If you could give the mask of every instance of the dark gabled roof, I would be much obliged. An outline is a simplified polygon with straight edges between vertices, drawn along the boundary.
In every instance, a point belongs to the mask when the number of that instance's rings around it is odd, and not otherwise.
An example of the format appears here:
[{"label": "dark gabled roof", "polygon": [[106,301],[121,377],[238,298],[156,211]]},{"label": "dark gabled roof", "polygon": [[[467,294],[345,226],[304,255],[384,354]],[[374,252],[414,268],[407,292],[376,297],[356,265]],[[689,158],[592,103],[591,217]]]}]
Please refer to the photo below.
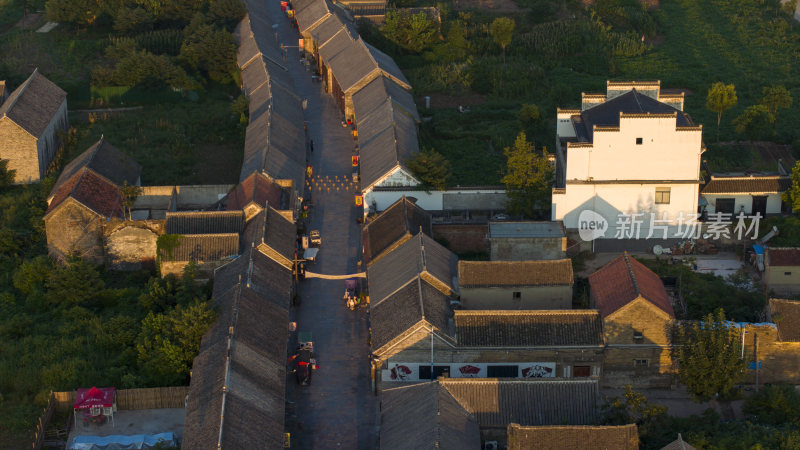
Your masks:
[{"label": "dark gabled roof", "polygon": [[586,425],[595,423],[599,391],[597,379],[484,379],[455,378],[438,380],[468,412],[474,413],[481,428],[498,427],[506,428],[511,422],[528,426],[539,425]]},{"label": "dark gabled roof", "polygon": [[323,45],[340,31],[347,26],[348,21],[341,16],[336,9],[333,10],[334,14],[329,15],[310,31],[310,35],[318,47]]},{"label": "dark gabled roof", "polygon": [[398,107],[392,102],[387,101],[365,115],[355,110],[357,124],[360,159],[360,170],[362,191],[369,188],[394,169],[398,167],[405,168],[406,161],[419,152],[419,144],[417,136],[417,127],[415,117]]},{"label": "dark gabled roof", "polygon": [[388,343],[402,336],[416,325],[422,323],[427,330],[432,325],[440,335],[450,335],[449,324],[450,312],[449,297],[420,278],[416,278],[378,303],[370,303],[370,319],[371,343],[373,351],[377,352]]},{"label": "dark gabled roof", "polygon": [[81,169],[87,168],[118,186],[122,186],[126,182],[130,185],[136,185],[141,173],[142,167],[129,156],[117,149],[102,138],[65,166],[52,189],[53,193],[57,190]]},{"label": "dark gabled roof", "polygon": [[275,270],[273,262],[256,251],[250,251],[216,271],[213,298],[219,309],[219,318],[203,338],[199,353],[193,364],[182,446],[195,449],[240,448],[281,448],[284,440],[285,388],[291,277],[284,283],[278,282],[275,277],[286,272]]},{"label": "dark gabled roof", "polygon": [[183,235],[192,234],[242,233],[244,227],[244,215],[242,211],[196,211],[192,212],[166,212],[165,234],[179,234]]},{"label": "dark gabled roof", "polygon": [[42,75],[35,69],[31,75],[16,89],[7,98],[0,106],[0,119],[7,117],[30,134],[37,138],[42,135],[64,101],[67,95],[65,91],[60,88]]},{"label": "dark gabled roof", "polygon": [[602,322],[598,312],[593,310],[515,311],[477,311],[459,310],[454,312],[455,338],[459,347],[492,347],[499,348],[522,347],[589,346],[603,346]]},{"label": "dark gabled roof", "polygon": [[377,70],[378,66],[359,37],[357,32],[346,26],[319,48],[319,53],[322,60],[331,70],[343,93],[347,94],[357,83]]},{"label": "dark gabled roof", "polygon": [[240,69],[244,67],[261,53],[251,28],[251,23],[249,14],[247,14],[237,25],[234,31],[234,35],[238,43],[237,54],[237,64]]},{"label": "dark gabled roof", "polygon": [[250,203],[254,203],[263,208],[269,205],[280,210],[285,210],[290,208],[289,203],[290,193],[284,188],[260,173],[253,173],[244,180],[228,195],[227,204],[227,210],[241,210]]},{"label": "dark gabled roof", "polygon": [[574,281],[573,276],[572,263],[570,259],[563,259],[559,260],[525,261],[459,261],[458,270],[459,287],[512,287],[535,286],[556,286],[573,285]]},{"label": "dark gabled roof", "polygon": [[421,231],[429,236],[432,236],[432,224],[430,214],[403,196],[380,214],[372,221],[363,228],[362,234],[364,263],[370,264],[379,258],[385,251],[402,242]]},{"label": "dark gabled roof", "polygon": [[283,89],[272,89],[267,109],[257,117],[252,117],[246,131],[244,160],[241,172],[240,180],[244,180],[254,172],[262,172],[274,179],[291,179],[296,186],[303,186],[305,177],[305,132],[303,126],[303,116],[300,99]]},{"label": "dark gabled roof", "polygon": [[269,207],[256,215],[248,224],[243,235],[242,244],[244,249],[254,246],[267,256],[287,268],[291,269],[297,242],[297,230],[295,224],[287,219],[273,208]]},{"label": "dark gabled roof", "polygon": [[381,394],[381,412],[380,443],[382,449],[392,450],[409,449],[474,449],[480,446],[480,431],[474,415],[465,410],[437,381],[384,390]]},{"label": "dark gabled roof", "polygon": [[791,185],[791,177],[770,176],[730,177],[720,177],[712,176],[711,180],[706,184],[701,193],[706,194],[774,194],[785,192]]},{"label": "dark gabled roof", "polygon": [[84,167],[67,180],[64,181],[58,189],[51,192],[49,206],[45,216],[46,217],[68,198],[72,198],[84,205],[94,212],[104,217],[122,217],[122,198],[118,187]]},{"label": "dark gabled roof", "polygon": [[304,33],[321,20],[331,14],[332,8],[326,0],[294,0],[292,4],[295,10],[295,16],[300,33]]},{"label": "dark gabled roof", "polygon": [[697,449],[685,441],[683,439],[679,432],[678,438],[674,441],[663,447],[661,450],[697,450]]},{"label": "dark gabled roof", "polygon": [[359,119],[364,118],[388,102],[392,102],[392,107],[399,108],[414,117],[415,120],[419,121],[418,111],[416,105],[410,92],[390,78],[383,76],[379,76],[370,82],[360,90],[353,94],[353,104],[357,125]]},{"label": "dark gabled roof", "polygon": [[673,318],[675,317],[671,302],[660,278],[651,270],[625,252],[589,276],[590,289],[597,307],[603,319],[640,296],[659,308]]},{"label": "dark gabled roof", "polygon": [[410,89],[411,87],[408,81],[398,66],[392,58],[366,42],[362,40],[360,40],[366,47],[372,59],[378,67],[385,75],[393,78],[397,82],[404,86],[406,89]]},{"label": "dark gabled roof", "polygon": [[171,254],[165,249],[160,249],[160,256],[162,260],[169,261],[194,261],[199,262],[218,261],[234,257],[239,254],[239,234],[233,233],[226,233],[224,234],[203,234],[185,235],[180,238],[176,247],[172,250]]},{"label": "dark gabled roof", "polygon": [[638,450],[639,446],[638,427],[634,424],[615,426],[523,426],[513,423],[507,427],[508,450],[553,450],[586,448],[587,449],[619,450]]},{"label": "dark gabled roof", "polygon": [[766,252],[766,262],[767,266],[800,266],[800,248],[789,248],[767,247]]},{"label": "dark gabled roof", "polygon": [[408,284],[416,278],[422,278],[447,295],[451,295],[453,291],[453,281],[457,268],[457,259],[455,255],[430,237],[423,233],[418,234],[402,244],[369,266],[367,271],[371,300],[371,305],[376,305],[388,297],[394,292]]},{"label": "dark gabled roof", "polygon": [[273,25],[283,18],[281,13],[276,18],[270,14],[271,4],[266,2],[247,1],[247,6],[250,23],[250,27],[259,50],[262,55],[266,58],[276,62],[282,62],[282,57],[278,42],[276,42],[274,35],[275,31]]},{"label": "dark gabled roof", "polygon": [[769,310],[772,321],[776,324],[778,331],[778,340],[784,342],[800,342],[800,301],[795,300],[773,299],[769,299]]},{"label": "dark gabled roof", "polygon": [[626,93],[581,112],[581,123],[575,123],[576,129],[582,125],[589,142],[593,141],[593,126],[620,127],[620,113],[633,114],[676,114],[677,119],[676,126],[681,127],[692,126],[691,121],[683,112],[667,104],[658,101],[633,89]]}]

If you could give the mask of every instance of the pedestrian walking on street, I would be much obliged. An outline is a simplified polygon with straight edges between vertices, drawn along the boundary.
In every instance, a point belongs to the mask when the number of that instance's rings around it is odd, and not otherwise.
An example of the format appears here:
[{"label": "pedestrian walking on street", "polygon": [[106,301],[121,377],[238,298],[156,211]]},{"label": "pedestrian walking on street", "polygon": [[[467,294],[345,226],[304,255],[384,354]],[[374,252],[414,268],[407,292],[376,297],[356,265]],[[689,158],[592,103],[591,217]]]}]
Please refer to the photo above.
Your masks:
[{"label": "pedestrian walking on street", "polygon": [[310,140],[310,150],[313,154],[314,150],[314,141],[312,140]]}]

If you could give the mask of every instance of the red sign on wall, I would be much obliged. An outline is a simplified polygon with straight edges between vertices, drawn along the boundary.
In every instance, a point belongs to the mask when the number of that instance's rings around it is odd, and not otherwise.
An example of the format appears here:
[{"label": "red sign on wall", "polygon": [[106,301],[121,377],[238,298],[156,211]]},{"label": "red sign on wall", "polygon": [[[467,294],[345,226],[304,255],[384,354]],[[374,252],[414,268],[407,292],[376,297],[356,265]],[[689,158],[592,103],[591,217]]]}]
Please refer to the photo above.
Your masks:
[{"label": "red sign on wall", "polygon": [[352,157],[352,165],[353,167],[357,167],[359,164],[359,156],[355,155],[353,156]]},{"label": "red sign on wall", "polygon": [[356,195],[355,198],[355,205],[356,207],[360,207],[363,206],[363,197],[360,195]]}]

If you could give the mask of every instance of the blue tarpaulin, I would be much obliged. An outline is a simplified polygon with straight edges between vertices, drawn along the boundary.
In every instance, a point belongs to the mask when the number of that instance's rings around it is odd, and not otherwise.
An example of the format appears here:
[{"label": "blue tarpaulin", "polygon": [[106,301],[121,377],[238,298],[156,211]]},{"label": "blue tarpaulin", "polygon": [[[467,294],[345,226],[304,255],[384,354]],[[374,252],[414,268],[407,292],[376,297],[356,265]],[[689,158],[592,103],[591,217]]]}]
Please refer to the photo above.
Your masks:
[{"label": "blue tarpaulin", "polygon": [[96,436],[76,436],[71,443],[69,447],[70,450],[115,450],[146,449],[151,448],[157,444],[161,443],[172,446],[176,445],[173,433],[170,432],[148,435],[143,434],[126,436],[127,435]]}]

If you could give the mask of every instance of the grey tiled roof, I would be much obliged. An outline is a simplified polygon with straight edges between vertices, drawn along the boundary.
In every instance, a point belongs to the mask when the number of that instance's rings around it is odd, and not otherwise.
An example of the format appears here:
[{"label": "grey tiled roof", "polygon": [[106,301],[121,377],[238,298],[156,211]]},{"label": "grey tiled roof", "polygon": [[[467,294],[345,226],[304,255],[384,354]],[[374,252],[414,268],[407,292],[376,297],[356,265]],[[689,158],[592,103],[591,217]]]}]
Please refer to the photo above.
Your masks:
[{"label": "grey tiled roof", "polygon": [[249,13],[241,20],[234,31],[234,35],[238,42],[237,57],[237,64],[240,69],[244,67],[255,58],[261,54],[252,31]]},{"label": "grey tiled roof", "polygon": [[331,14],[310,31],[310,34],[312,38],[316,43],[318,47],[321,47],[340,31],[342,31],[346,26],[347,21],[342,18],[339,14]]},{"label": "grey tiled roof", "polygon": [[310,28],[331,13],[331,7],[326,0],[296,0],[292,2],[295,12],[295,17],[297,21],[300,32],[305,33]]},{"label": "grey tiled roof", "polygon": [[511,423],[517,423],[521,425],[586,425],[595,423],[599,391],[597,379],[470,379],[440,379],[439,381],[466,410],[473,413],[481,427],[505,427]]},{"label": "grey tiled roof", "polygon": [[172,251],[171,255],[165,250],[161,248],[160,256],[163,260],[180,261],[194,261],[199,262],[218,261],[234,257],[239,254],[239,234],[233,233],[225,233],[223,234],[193,234],[185,235],[179,239],[178,244]]},{"label": "grey tiled roof", "polygon": [[369,114],[361,115],[356,111],[356,115],[360,153],[360,169],[362,189],[370,187],[395,168],[400,167],[405,168],[406,160],[419,152],[419,144],[417,134],[416,121],[413,116],[409,114],[391,102],[387,102],[376,108]]},{"label": "grey tiled roof", "polygon": [[377,65],[370,55],[367,49],[355,31],[345,27],[319,48],[319,53],[322,60],[331,70],[342,91],[346,94],[361,80],[377,70]]},{"label": "grey tiled roof", "polygon": [[370,55],[381,71],[386,75],[395,79],[395,81],[403,85],[406,89],[410,89],[411,87],[408,81],[398,66],[391,57],[390,57],[376,48],[362,40],[363,43],[366,47]]},{"label": "grey tiled roof", "polygon": [[370,264],[379,258],[383,253],[421,231],[429,236],[432,236],[432,224],[430,214],[403,196],[380,214],[363,228],[362,237],[365,263]]},{"label": "grey tiled roof", "polygon": [[480,446],[480,431],[474,415],[465,410],[452,396],[449,392],[436,381],[384,390],[381,395],[381,415],[380,438],[381,448],[389,450],[442,449],[474,449]]},{"label": "grey tiled roof", "polygon": [[419,117],[416,105],[410,92],[390,78],[384,76],[380,76],[370,82],[357,92],[353,94],[353,102],[356,119],[356,123],[362,118],[366,117],[374,111],[388,102],[393,103],[393,107],[399,107],[419,121]]},{"label": "grey tiled roof", "polygon": [[391,294],[418,277],[423,278],[441,291],[446,295],[452,294],[453,286],[453,278],[456,273],[457,259],[454,254],[423,233],[418,234],[393,250],[368,267],[367,271],[371,300],[371,305],[377,305]]},{"label": "grey tiled roof", "polygon": [[800,342],[800,301],[795,300],[769,299],[769,308],[770,316],[777,326],[778,332],[778,340],[784,342]]},{"label": "grey tiled roof", "polygon": [[117,149],[102,138],[65,166],[57,180],[52,190],[54,192],[76,173],[85,167],[118,186],[122,186],[126,182],[130,185],[136,185],[141,173],[141,166],[129,156]]},{"label": "grey tiled roof", "polygon": [[701,194],[758,194],[781,193],[787,190],[791,185],[791,177],[769,176],[737,177],[713,177],[705,186],[702,190]]},{"label": "grey tiled roof", "polygon": [[677,118],[676,126],[693,126],[685,113],[667,104],[658,101],[646,95],[640,94],[636,89],[581,112],[581,123],[575,123],[576,129],[582,125],[589,142],[593,141],[593,126],[605,126],[618,127],[620,123],[620,113],[639,114],[676,114]]},{"label": "grey tiled roof", "polygon": [[219,318],[203,338],[199,354],[194,361],[186,412],[183,447],[197,449],[236,448],[279,448],[283,445],[287,346],[291,279],[289,274],[287,283],[278,281],[275,275],[285,275],[285,271],[275,270],[275,263],[257,252],[252,250],[216,271],[213,297],[219,309]]},{"label": "grey tiled roof", "polygon": [[602,321],[596,310],[512,311],[474,311],[460,310],[455,312],[455,338],[459,346],[468,347],[538,347],[571,346],[603,346]]},{"label": "grey tiled roof", "polygon": [[512,423],[507,427],[508,450],[553,450],[586,448],[591,449],[618,450],[638,450],[639,446],[638,427],[634,424],[614,426],[523,426]]},{"label": "grey tiled roof", "polygon": [[9,94],[5,101],[0,106],[0,118],[6,116],[16,124],[35,137],[40,138],[66,98],[67,93],[42,75],[35,69],[26,81]]},{"label": "grey tiled roof", "polygon": [[278,262],[285,267],[291,268],[296,246],[297,232],[295,224],[288,220],[272,207],[268,207],[253,218],[247,226],[243,240],[246,247],[253,245],[270,258]]},{"label": "grey tiled roof", "polygon": [[192,234],[242,233],[244,226],[244,215],[242,211],[198,211],[194,212],[166,212],[165,232],[168,234],[179,234],[183,235]]}]

